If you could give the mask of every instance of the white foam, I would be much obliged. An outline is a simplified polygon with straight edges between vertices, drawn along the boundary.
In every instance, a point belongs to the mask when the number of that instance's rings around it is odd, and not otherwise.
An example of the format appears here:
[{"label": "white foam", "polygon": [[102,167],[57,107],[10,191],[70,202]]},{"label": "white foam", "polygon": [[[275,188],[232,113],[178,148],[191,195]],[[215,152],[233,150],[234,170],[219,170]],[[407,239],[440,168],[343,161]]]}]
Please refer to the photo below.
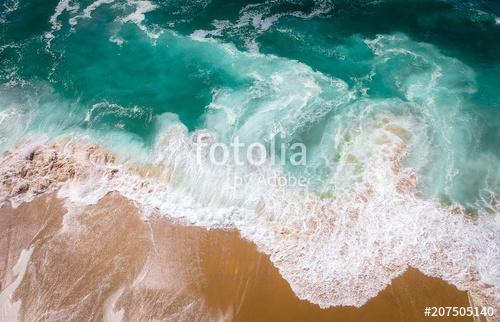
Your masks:
[{"label": "white foam", "polygon": [[12,296],[17,288],[21,283],[23,279],[31,256],[33,251],[33,247],[28,250],[22,250],[19,258],[16,264],[13,268],[13,272],[16,277],[15,281],[6,287],[0,294],[0,321],[18,321],[19,316],[19,312],[21,305],[21,301],[12,302]]},{"label": "white foam", "polygon": [[231,27],[231,22],[226,20],[214,20],[211,25],[215,26],[213,30],[195,30],[191,35],[192,39],[201,41],[206,39],[209,36],[214,36],[219,37],[223,35],[224,30],[225,30]]},{"label": "white foam", "polygon": [[0,22],[4,23],[7,15],[8,15],[11,13],[16,11],[19,7],[19,0],[8,0],[3,3],[3,10],[0,16]]},{"label": "white foam", "polygon": [[203,40],[210,36],[215,37],[223,36],[224,32],[228,31],[233,32],[249,27],[253,29],[250,36],[245,41],[245,47],[251,52],[259,52],[259,47],[257,37],[268,30],[278,21],[283,17],[290,16],[306,19],[311,19],[315,17],[323,16],[333,10],[333,6],[326,1],[315,1],[315,5],[311,12],[307,14],[299,11],[271,14],[273,3],[255,4],[251,4],[246,6],[240,10],[240,16],[235,23],[225,20],[215,20],[211,23],[215,28],[211,30],[196,30],[191,34],[191,38],[197,40]]},{"label": "white foam", "polygon": [[145,18],[145,14],[154,10],[158,7],[149,1],[141,1],[129,0],[128,3],[130,5],[135,6],[136,10],[132,13],[122,19],[123,22],[133,22],[139,25],[143,22]]},{"label": "white foam", "polygon": [[0,12],[0,23],[3,24],[7,22],[7,16],[12,13],[16,11],[19,7],[19,0],[6,0],[3,4],[1,9]]},{"label": "white foam", "polygon": [[92,17],[92,12],[94,11],[103,5],[108,4],[110,4],[114,2],[114,0],[96,0],[84,9],[81,15],[78,15],[71,18],[69,20],[70,25],[73,27],[77,25],[79,19],[91,19]]},{"label": "white foam", "polygon": [[157,31],[151,29],[146,27],[143,23],[145,19],[145,14],[149,12],[153,11],[158,7],[150,1],[144,0],[127,0],[127,5],[135,7],[135,11],[126,16],[119,19],[122,23],[130,22],[134,23],[153,40],[158,39],[163,32],[163,30]]},{"label": "white foam", "polygon": [[45,37],[47,41],[47,47],[50,48],[51,41],[55,38],[55,33],[61,29],[62,25],[58,18],[63,12],[67,11],[72,13],[76,12],[79,8],[79,3],[73,4],[71,0],[59,0],[54,12],[50,18],[51,30],[45,33]]},{"label": "white foam", "polygon": [[[18,102],[9,100],[7,97],[3,96],[1,101],[0,116],[0,151],[4,151],[18,140],[23,134],[32,120],[32,116],[31,113],[26,111]],[[10,93],[14,92],[12,89]]]},{"label": "white foam", "polygon": [[[259,138],[269,139],[273,136],[269,132],[272,125],[277,122],[286,129],[286,136],[293,137],[306,123],[312,123],[319,120],[331,111],[352,99],[352,94],[348,89],[347,84],[342,81],[330,78],[320,73],[313,71],[310,67],[296,62],[284,61],[270,57],[258,65],[254,62],[250,60],[245,67],[255,64],[255,68],[245,69],[241,68],[241,75],[245,75],[250,70],[249,78],[254,79],[253,83],[247,88],[237,91],[229,89],[219,89],[208,107],[208,111],[205,117],[205,127],[215,130],[224,137],[237,134],[244,142]],[[245,122],[237,121],[245,118]]]},{"label": "white foam", "polygon": [[124,288],[120,288],[119,290],[112,294],[105,304],[104,311],[104,322],[119,322],[123,321],[124,317],[125,311],[123,308],[117,311],[114,310],[114,306],[115,306],[117,301],[120,297],[123,292]]},{"label": "white foam", "polygon": [[109,41],[111,41],[113,43],[117,44],[118,46],[122,46],[124,42],[124,39],[123,38],[116,35],[109,37]]},{"label": "white foam", "polygon": [[91,108],[88,110],[84,119],[85,122],[95,122],[95,120],[104,117],[108,115],[115,115],[121,117],[132,118],[136,117],[147,118],[148,122],[152,120],[152,111],[149,109],[137,106],[134,106],[130,108],[125,107],[118,104],[107,102],[106,100],[93,104]]},{"label": "white foam", "polygon": [[[161,35],[162,31],[154,31],[146,27],[143,23],[145,19],[145,14],[154,10],[158,7],[151,2],[146,0],[128,0],[125,7],[120,8],[128,11],[127,6],[134,9],[134,11],[122,17],[117,18],[117,21],[124,23],[130,22],[135,24],[152,39],[156,39]],[[96,0],[85,8],[81,13],[70,18],[69,23],[73,29],[78,25],[78,21],[82,19],[91,19],[93,12],[104,5],[112,4],[116,0]],[[121,46],[125,40],[117,35],[112,35],[109,40]]]}]

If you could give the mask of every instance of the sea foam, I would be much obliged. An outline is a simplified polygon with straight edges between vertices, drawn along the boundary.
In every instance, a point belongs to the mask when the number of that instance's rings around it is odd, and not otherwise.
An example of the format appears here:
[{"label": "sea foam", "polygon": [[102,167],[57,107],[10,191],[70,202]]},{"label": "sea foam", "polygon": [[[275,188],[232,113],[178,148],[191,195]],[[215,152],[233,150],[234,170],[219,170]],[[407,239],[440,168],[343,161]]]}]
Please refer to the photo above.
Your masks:
[{"label": "sea foam", "polygon": [[[376,145],[373,155],[366,163],[362,180],[338,196],[321,197],[314,194],[301,194],[280,186],[260,186],[250,179],[244,187],[235,188],[229,178],[242,169],[229,167],[215,168],[209,164],[198,165],[195,160],[196,140],[180,125],[172,125],[165,132],[155,151],[156,162],[149,165],[122,164],[102,148],[88,143],[75,141],[43,145],[23,143],[23,151],[15,150],[2,160],[3,200],[18,203],[45,192],[59,190],[59,196],[77,204],[95,203],[109,191],[117,191],[142,206],[146,214],[160,213],[188,223],[208,227],[237,228],[244,237],[255,242],[261,250],[267,253],[298,296],[325,307],[336,305],[362,305],[386,286],[409,266],[415,267],[427,274],[445,279],[463,290],[470,290],[491,304],[498,303],[500,277],[497,271],[500,255],[498,228],[488,217],[482,215],[475,219],[469,218],[460,204],[447,207],[420,198],[415,188],[418,178],[412,170],[400,165],[407,148],[402,138],[387,129],[377,130],[373,136]],[[279,175],[278,171],[264,168],[248,173],[251,177]],[[497,202],[495,212],[500,210]]]}]

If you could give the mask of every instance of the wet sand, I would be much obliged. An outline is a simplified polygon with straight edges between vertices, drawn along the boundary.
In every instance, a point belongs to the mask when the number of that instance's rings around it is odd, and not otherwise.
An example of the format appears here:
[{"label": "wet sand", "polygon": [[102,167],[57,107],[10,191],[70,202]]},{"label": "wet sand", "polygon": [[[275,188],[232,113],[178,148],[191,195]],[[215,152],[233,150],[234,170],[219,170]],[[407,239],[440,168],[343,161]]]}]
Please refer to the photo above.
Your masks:
[{"label": "wet sand", "polygon": [[[133,203],[116,194],[109,194],[96,205],[67,212],[62,202],[53,195],[40,197],[15,209],[5,206],[0,209],[0,228],[4,233],[0,238],[0,276],[2,295],[16,278],[13,269],[24,248],[32,251],[19,285],[12,295],[12,300],[21,303],[18,314],[21,321],[141,321],[153,320],[175,321],[316,321],[425,321],[423,310],[425,306],[469,306],[467,294],[439,279],[428,277],[413,269],[409,270],[361,308],[341,307],[322,309],[317,305],[298,299],[266,255],[259,252],[255,245],[241,238],[237,232],[183,226],[161,217],[145,219]],[[471,321],[471,318],[442,318],[432,317],[431,321]]]}]

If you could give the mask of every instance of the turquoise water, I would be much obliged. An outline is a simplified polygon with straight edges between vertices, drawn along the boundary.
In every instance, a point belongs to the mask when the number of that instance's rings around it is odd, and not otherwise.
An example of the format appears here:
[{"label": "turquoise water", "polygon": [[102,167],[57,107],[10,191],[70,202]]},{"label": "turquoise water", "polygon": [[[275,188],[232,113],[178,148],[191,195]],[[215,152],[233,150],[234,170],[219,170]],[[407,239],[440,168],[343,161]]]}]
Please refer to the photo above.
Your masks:
[{"label": "turquoise water", "polygon": [[0,137],[3,151],[27,134],[51,137],[85,134],[119,153],[147,157],[172,115],[192,133],[202,128],[214,131],[224,142],[238,135],[245,142],[269,142],[278,126],[286,136],[283,141],[289,149],[295,141],[307,146],[307,165],[295,167],[285,163],[283,171],[307,177],[317,194],[334,195],[343,191],[363,176],[366,164],[376,151],[375,134],[381,128],[398,136],[408,148],[402,163],[417,172],[419,191],[427,198],[446,204],[457,202],[471,208],[481,207],[480,199],[500,192],[500,4],[492,1],[440,1],[434,0],[390,1],[197,1],[69,1],[3,0],[0,5]]}]

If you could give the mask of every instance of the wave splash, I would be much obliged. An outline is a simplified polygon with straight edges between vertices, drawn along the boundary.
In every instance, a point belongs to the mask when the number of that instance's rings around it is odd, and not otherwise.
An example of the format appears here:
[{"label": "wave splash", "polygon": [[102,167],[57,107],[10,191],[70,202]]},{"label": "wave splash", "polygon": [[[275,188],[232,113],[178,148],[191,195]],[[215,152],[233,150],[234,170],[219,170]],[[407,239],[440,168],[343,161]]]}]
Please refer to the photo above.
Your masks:
[{"label": "wave splash", "polygon": [[[410,265],[427,274],[447,280],[462,289],[471,291],[490,303],[498,303],[500,277],[496,271],[500,257],[498,226],[483,216],[474,219],[467,216],[464,208],[457,205],[446,207],[420,198],[416,189],[417,176],[414,171],[401,165],[401,161],[408,149],[401,137],[386,129],[381,129],[373,136],[378,148],[366,164],[362,180],[348,191],[337,196],[298,195],[282,187],[257,186],[250,181],[241,189],[232,188],[228,174],[235,173],[236,169],[214,169],[207,165],[198,165],[195,160],[195,141],[182,125],[174,125],[165,132],[161,145],[156,148],[157,163],[147,165],[122,164],[111,154],[98,146],[80,141],[61,142],[49,145],[24,142],[23,148],[8,153],[2,162],[2,200],[20,203],[48,191],[59,190],[59,196],[68,200],[70,205],[95,203],[109,191],[117,191],[142,206],[147,214],[160,213],[188,223],[209,227],[237,228],[244,237],[255,242],[261,250],[269,254],[273,262],[298,296],[324,307],[340,305],[360,306],[375,295]],[[273,170],[263,168],[258,175],[281,175]],[[500,212],[500,202],[493,203],[496,213]]]}]

